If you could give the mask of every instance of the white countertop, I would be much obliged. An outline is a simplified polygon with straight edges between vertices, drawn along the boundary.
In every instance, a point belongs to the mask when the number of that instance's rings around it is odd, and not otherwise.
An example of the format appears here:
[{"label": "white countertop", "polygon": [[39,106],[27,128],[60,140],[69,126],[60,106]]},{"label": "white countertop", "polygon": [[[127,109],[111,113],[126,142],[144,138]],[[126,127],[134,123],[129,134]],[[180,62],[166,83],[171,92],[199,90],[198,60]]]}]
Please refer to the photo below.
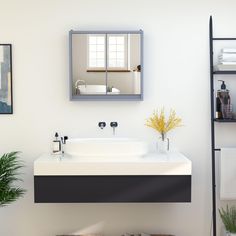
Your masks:
[{"label": "white countertop", "polygon": [[44,154],[39,157],[34,163],[34,176],[53,175],[191,175],[192,171],[192,164],[190,160],[182,154],[177,152],[171,152],[166,154],[156,153],[151,153],[143,157],[121,157],[123,158],[115,157],[78,157],[66,155],[58,155]]}]

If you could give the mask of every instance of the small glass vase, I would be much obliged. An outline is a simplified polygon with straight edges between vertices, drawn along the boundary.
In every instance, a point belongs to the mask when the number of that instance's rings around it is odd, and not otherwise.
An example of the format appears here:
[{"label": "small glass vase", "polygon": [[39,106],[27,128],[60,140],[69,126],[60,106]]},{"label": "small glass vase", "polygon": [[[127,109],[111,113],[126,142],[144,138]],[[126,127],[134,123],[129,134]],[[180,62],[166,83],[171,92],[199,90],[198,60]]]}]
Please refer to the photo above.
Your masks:
[{"label": "small glass vase", "polygon": [[157,143],[157,151],[160,153],[167,153],[169,150],[169,138],[165,137],[167,136],[162,134],[161,137],[158,138]]}]

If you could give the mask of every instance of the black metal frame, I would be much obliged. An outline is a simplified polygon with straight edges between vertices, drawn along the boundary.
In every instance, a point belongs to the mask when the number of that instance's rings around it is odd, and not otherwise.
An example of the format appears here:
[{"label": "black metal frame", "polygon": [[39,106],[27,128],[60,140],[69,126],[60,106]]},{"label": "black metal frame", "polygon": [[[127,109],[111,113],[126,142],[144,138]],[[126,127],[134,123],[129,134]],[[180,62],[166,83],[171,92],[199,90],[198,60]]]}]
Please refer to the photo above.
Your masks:
[{"label": "black metal frame", "polygon": [[217,236],[217,222],[216,217],[217,219],[216,212],[217,207],[216,202],[216,173],[215,152],[217,151],[221,151],[221,149],[215,147],[215,122],[219,122],[228,123],[236,122],[236,119],[219,119],[215,118],[214,99],[215,98],[214,93],[214,75],[221,74],[219,75],[224,75],[235,74],[236,76],[236,71],[214,71],[213,56],[213,42],[217,40],[236,40],[236,38],[218,37],[213,37],[213,23],[212,16],[210,16],[209,25],[209,44],[210,66],[210,91],[211,113],[211,143],[212,165],[212,206],[213,228],[213,236]]},{"label": "black metal frame", "polygon": [[13,81],[12,83],[13,78],[13,74],[12,61],[12,44],[0,44],[0,46],[9,46],[10,52],[10,61],[11,77],[11,112],[7,113],[1,113],[0,111],[0,115],[6,115],[13,114]]},{"label": "black metal frame", "polygon": [[216,236],[216,189],[215,170],[215,126],[214,128],[215,123],[214,109],[214,77],[213,58],[213,31],[212,20],[212,16],[210,16],[209,27],[209,40],[210,60],[210,91],[211,111],[211,138],[212,166],[212,200],[213,228],[213,236]]}]

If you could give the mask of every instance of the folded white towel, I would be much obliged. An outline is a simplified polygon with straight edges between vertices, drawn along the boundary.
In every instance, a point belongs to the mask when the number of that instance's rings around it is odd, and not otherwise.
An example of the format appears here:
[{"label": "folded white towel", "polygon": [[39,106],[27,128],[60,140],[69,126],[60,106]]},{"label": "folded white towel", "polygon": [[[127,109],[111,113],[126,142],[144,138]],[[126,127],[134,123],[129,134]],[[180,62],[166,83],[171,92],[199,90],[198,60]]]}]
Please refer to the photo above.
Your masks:
[{"label": "folded white towel", "polygon": [[236,199],[236,148],[221,148],[220,167],[220,198],[223,200],[231,200]]},{"label": "folded white towel", "polygon": [[236,64],[230,65],[219,64],[215,66],[215,70],[218,71],[236,71]]},{"label": "folded white towel", "polygon": [[221,61],[220,64],[225,65],[236,65],[236,61],[224,62],[226,61]]},{"label": "folded white towel", "polygon": [[219,55],[219,59],[220,61],[229,62],[236,62],[236,53],[223,53]]},{"label": "folded white towel", "polygon": [[221,51],[224,53],[236,53],[236,48],[223,48]]}]

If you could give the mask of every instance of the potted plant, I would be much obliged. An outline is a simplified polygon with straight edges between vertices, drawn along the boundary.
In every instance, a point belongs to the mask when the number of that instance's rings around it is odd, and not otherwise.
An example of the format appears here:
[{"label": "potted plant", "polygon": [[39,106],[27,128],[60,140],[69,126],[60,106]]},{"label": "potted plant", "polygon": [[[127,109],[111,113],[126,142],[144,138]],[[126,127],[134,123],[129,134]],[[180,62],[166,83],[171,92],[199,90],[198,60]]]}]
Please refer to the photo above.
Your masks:
[{"label": "potted plant", "polygon": [[15,182],[16,182],[22,179],[19,178],[19,171],[23,166],[22,162],[18,159],[18,152],[12,152],[4,154],[0,157],[0,207],[6,206],[7,205],[15,201],[25,193],[25,190],[19,187],[15,186]]},{"label": "potted plant", "polygon": [[157,142],[157,147],[159,152],[165,152],[169,151],[169,140],[167,137],[167,133],[171,130],[175,129],[177,127],[181,126],[182,121],[181,118],[180,118],[176,116],[176,112],[172,109],[170,111],[168,118],[166,118],[164,108],[162,108],[160,112],[157,110],[154,111],[151,117],[148,118],[146,122],[146,126],[150,127],[157,131],[161,136],[159,138]]},{"label": "potted plant", "polygon": [[223,208],[219,209],[219,213],[226,230],[228,236],[236,236],[236,210],[235,206],[230,207],[227,205],[226,209]]}]

